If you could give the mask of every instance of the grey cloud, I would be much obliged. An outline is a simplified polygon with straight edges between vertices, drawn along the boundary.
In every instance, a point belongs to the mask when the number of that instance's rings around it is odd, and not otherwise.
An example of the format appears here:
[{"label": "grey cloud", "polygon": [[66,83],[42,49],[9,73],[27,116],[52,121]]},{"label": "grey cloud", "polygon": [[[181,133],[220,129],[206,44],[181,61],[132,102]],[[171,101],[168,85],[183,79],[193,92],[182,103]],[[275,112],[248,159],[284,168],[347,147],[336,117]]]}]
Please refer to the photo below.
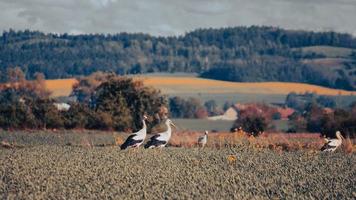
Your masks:
[{"label": "grey cloud", "polygon": [[323,30],[331,30],[350,33],[356,35],[356,0],[234,0],[140,0],[136,1],[130,0],[7,0],[0,0],[0,32],[12,28],[16,30],[27,29],[61,33],[67,32],[75,34],[82,33],[106,33],[129,32],[143,32],[155,35],[178,35],[197,28],[220,27],[246,25],[269,25],[292,29]]}]

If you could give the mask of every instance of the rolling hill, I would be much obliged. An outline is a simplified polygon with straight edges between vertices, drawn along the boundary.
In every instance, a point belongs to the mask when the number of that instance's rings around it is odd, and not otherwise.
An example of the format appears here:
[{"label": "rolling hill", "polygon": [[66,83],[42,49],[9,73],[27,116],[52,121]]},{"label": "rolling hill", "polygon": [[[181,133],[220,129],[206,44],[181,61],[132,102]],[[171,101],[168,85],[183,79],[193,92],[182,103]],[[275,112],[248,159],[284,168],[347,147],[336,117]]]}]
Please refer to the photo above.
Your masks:
[{"label": "rolling hill", "polygon": [[[299,30],[287,30],[274,27],[256,26],[249,27],[234,27],[210,29],[198,29],[177,37],[157,37],[142,33],[134,34],[129,33],[76,35],[44,33],[36,31],[5,31],[0,37],[0,81],[7,82],[7,69],[19,66],[24,72],[27,79],[33,79],[38,71],[44,74],[46,78],[51,79],[71,78],[90,74],[97,71],[114,72],[122,75],[164,72],[169,73],[183,72],[188,73],[196,73],[201,77],[220,80],[239,82],[295,82],[312,84],[352,91],[356,89],[356,39],[352,35],[333,32],[315,32]],[[330,64],[329,59],[339,59],[336,67]],[[321,63],[319,59],[327,59]]]}]

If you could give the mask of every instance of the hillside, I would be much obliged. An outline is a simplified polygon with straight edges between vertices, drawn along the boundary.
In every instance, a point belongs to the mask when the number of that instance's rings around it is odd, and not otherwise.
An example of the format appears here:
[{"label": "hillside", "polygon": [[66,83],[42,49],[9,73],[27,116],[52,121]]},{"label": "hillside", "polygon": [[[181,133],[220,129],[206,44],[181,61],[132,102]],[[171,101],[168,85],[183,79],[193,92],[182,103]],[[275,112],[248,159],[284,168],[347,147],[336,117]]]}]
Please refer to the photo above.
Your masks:
[{"label": "hillside", "polygon": [[[7,68],[17,66],[21,67],[27,78],[33,78],[38,71],[44,73],[46,78],[52,79],[67,78],[90,74],[96,71],[112,71],[118,74],[136,74],[160,72],[176,72],[197,73],[200,77],[239,82],[295,82],[306,83],[348,90],[356,90],[356,67],[355,60],[356,38],[348,34],[329,32],[294,31],[271,27],[264,27],[253,26],[249,27],[222,28],[216,29],[199,29],[178,37],[156,37],[145,34],[137,34],[121,33],[112,35],[96,34],[83,35],[53,34],[47,34],[35,31],[5,31],[0,38],[0,81],[7,82],[6,73]],[[341,62],[337,69],[329,66],[327,70],[319,70],[326,67],[322,64],[314,65],[314,59],[331,59],[347,59],[347,62]]]},{"label": "hillside", "polygon": [[[206,79],[195,77],[180,77],[168,76],[164,77],[160,76],[133,76],[136,78],[143,80],[145,85],[154,87],[160,89],[164,94],[171,95],[180,95],[196,93],[205,94],[254,94],[277,95],[286,95],[291,92],[303,93],[306,92],[315,92],[321,95],[356,95],[356,92],[351,92],[343,90],[328,88],[314,85],[299,83],[270,82],[248,83],[239,83]],[[58,80],[46,80],[46,84],[49,90],[53,91],[53,96],[66,96],[70,94],[72,86],[76,81],[75,79],[60,79]]]}]

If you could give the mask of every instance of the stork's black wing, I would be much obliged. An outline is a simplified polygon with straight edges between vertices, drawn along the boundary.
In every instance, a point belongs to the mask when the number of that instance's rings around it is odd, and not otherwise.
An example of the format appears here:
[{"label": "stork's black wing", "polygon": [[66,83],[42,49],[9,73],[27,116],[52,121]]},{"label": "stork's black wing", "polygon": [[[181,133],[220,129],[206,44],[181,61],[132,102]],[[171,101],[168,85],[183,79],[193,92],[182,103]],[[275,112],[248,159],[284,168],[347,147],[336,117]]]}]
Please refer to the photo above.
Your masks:
[{"label": "stork's black wing", "polygon": [[144,148],[156,147],[162,145],[166,144],[167,142],[168,141],[163,141],[156,139],[161,135],[155,135],[151,137],[149,141],[145,144]]},{"label": "stork's black wing", "polygon": [[140,143],[144,140],[134,140],[133,137],[137,136],[134,134],[135,135],[130,135],[126,140],[121,146],[121,148],[120,146],[121,150],[123,150],[131,146],[133,146],[138,143]]},{"label": "stork's black wing", "polygon": [[327,142],[325,145],[324,143],[323,147],[319,150],[324,151],[328,149],[336,148],[336,146],[332,145],[330,145],[331,141]]}]

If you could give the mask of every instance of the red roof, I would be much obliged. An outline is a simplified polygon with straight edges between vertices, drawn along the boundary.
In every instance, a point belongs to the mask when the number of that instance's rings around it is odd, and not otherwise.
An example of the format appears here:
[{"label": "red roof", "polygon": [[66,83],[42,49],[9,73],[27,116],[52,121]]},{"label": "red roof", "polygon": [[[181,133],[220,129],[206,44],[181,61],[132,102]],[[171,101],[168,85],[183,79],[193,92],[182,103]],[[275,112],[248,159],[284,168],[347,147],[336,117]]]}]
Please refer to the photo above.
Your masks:
[{"label": "red roof", "polygon": [[281,119],[289,119],[287,118],[295,112],[295,110],[291,108],[279,108],[281,107],[277,108],[278,111],[281,115]]}]

